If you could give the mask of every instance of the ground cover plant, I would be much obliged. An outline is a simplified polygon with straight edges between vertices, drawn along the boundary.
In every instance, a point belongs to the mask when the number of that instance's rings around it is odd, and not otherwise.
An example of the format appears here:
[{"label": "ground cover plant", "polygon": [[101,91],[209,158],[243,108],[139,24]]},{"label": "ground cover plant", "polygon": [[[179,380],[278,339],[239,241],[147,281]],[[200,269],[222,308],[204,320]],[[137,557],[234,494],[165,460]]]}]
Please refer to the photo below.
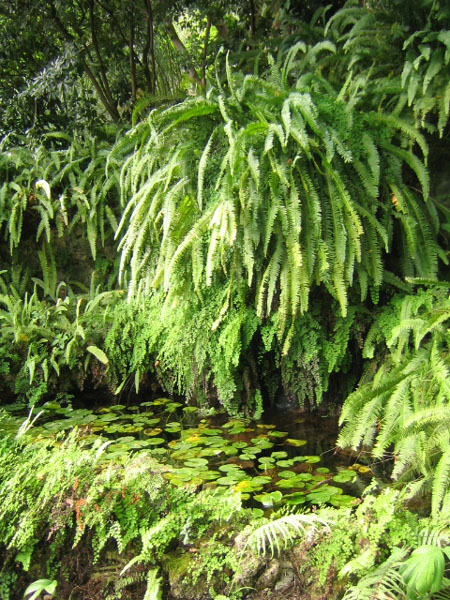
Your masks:
[{"label": "ground cover plant", "polygon": [[[178,1],[167,11],[162,2],[47,1],[37,6],[19,2],[0,10],[0,46],[5,65],[0,92],[0,374],[0,600],[19,597],[233,599],[292,598],[448,598],[449,416],[448,151],[450,16],[446,2],[418,0],[413,10],[400,3],[370,2],[237,2],[232,10],[220,1]],[[337,441],[322,437],[327,413],[341,420]],[[36,36],[30,22],[46,23],[50,44]],[[321,425],[296,432],[312,409]]]}]

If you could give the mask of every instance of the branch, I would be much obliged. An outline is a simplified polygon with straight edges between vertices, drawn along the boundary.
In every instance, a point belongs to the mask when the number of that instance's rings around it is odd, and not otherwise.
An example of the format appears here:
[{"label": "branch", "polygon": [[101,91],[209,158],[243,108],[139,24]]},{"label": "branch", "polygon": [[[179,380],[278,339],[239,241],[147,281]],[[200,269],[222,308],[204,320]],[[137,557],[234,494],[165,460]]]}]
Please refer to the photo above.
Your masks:
[{"label": "branch", "polygon": [[[156,90],[156,64],[154,50],[154,36],[153,17],[152,8],[150,0],[144,0],[146,12],[147,28],[147,37],[143,53],[144,72],[148,88],[151,94],[154,94]],[[149,53],[150,53],[152,65],[152,76],[150,73],[148,58]]]},{"label": "branch", "polygon": [[136,67],[135,63],[134,40],[134,8],[132,2],[131,6],[130,29],[129,47],[130,51],[130,61],[131,83],[131,94],[133,104],[136,100]]},{"label": "branch", "polygon": [[49,3],[51,15],[57,27],[66,41],[74,44],[80,54],[83,67],[93,86],[97,93],[100,100],[105,107],[107,111],[116,123],[119,119],[119,115],[114,104],[109,102],[103,91],[101,84],[96,78],[86,61],[84,54],[87,50],[84,48],[79,48],[73,35],[66,28],[59,17],[53,1]]},{"label": "branch", "polygon": [[169,35],[171,39],[172,43],[178,52],[186,56],[187,60],[186,68],[190,80],[198,85],[203,88],[202,82],[197,73],[187,50],[183,43],[180,39],[174,27],[172,22],[168,22],[167,25]]},{"label": "branch", "polygon": [[256,27],[255,10],[254,0],[249,0],[250,10],[250,31],[252,39],[255,35],[256,31]]},{"label": "branch", "polygon": [[98,62],[100,77],[101,82],[102,82],[105,95],[108,99],[109,103],[114,107],[114,102],[112,94],[110,88],[99,47],[96,33],[95,29],[94,14],[94,0],[89,0],[89,10],[90,22],[91,36]]},{"label": "branch", "polygon": [[207,53],[210,34],[211,27],[212,21],[210,14],[207,18],[207,23],[205,32],[205,36],[203,52],[202,61],[202,77],[201,79],[203,88],[206,88],[206,69]]}]

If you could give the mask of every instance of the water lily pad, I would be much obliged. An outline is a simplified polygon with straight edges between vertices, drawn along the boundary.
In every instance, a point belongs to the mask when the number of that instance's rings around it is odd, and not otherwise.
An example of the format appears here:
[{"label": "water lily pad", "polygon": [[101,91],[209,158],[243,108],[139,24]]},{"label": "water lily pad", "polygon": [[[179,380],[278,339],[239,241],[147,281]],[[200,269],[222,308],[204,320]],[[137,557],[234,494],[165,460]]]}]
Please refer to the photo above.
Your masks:
[{"label": "water lily pad", "polygon": [[320,457],[315,455],[310,455],[312,456],[306,456],[305,458],[307,463],[310,464],[314,464],[320,462]]},{"label": "water lily pad", "polygon": [[248,443],[243,441],[236,441],[238,442],[233,442],[232,445],[234,447],[240,449],[246,448],[248,445]]},{"label": "water lily pad", "polygon": [[289,489],[294,488],[299,489],[305,487],[305,483],[303,481],[299,480],[296,478],[291,478],[287,479],[281,479],[277,481],[275,485],[280,488],[283,489]]},{"label": "water lily pad", "polygon": [[288,453],[285,451],[277,451],[271,453],[271,456],[276,459],[284,459],[288,457]]},{"label": "water lily pad", "polygon": [[207,429],[206,428],[201,430],[202,435],[213,436],[221,435],[222,434],[222,430],[217,428]]},{"label": "water lily pad", "polygon": [[371,473],[371,471],[370,467],[366,466],[361,466],[359,467],[358,468],[358,472],[362,474],[366,474]]},{"label": "water lily pad", "polygon": [[320,504],[329,502],[331,499],[331,494],[323,490],[319,490],[309,493],[306,497],[311,503],[315,503]]},{"label": "water lily pad", "polygon": [[212,470],[208,470],[208,471],[201,472],[201,476],[203,480],[208,481],[212,481],[217,479],[220,475],[219,471]]},{"label": "water lily pad", "polygon": [[329,473],[330,471],[330,469],[326,467],[320,467],[316,469],[317,473],[324,474]]},{"label": "water lily pad", "polygon": [[276,463],[278,467],[284,468],[288,467],[293,466],[295,462],[293,459],[288,459],[290,460],[281,460]]},{"label": "water lily pad", "polygon": [[343,494],[341,495],[337,495],[332,497],[330,501],[331,504],[336,507],[348,507],[353,505],[357,502],[356,498],[349,495],[345,495]]},{"label": "water lily pad", "polygon": [[208,461],[204,458],[193,458],[191,459],[190,459],[185,462],[185,466],[194,468],[205,467],[208,465]]},{"label": "water lily pad", "polygon": [[234,456],[238,454],[238,449],[232,446],[222,447],[222,452],[227,456]]},{"label": "water lily pad", "polygon": [[272,478],[268,476],[264,476],[260,475],[261,476],[256,476],[252,478],[252,480],[253,484],[258,485],[265,485],[271,482],[272,480]]},{"label": "water lily pad", "polygon": [[262,486],[255,486],[255,485],[252,480],[246,479],[244,479],[240,481],[234,486],[234,490],[239,492],[246,493],[257,491],[258,491],[258,487],[260,490]]},{"label": "water lily pad", "polygon": [[150,438],[147,442],[148,445],[159,445],[165,443],[165,439],[163,438],[153,437],[155,438]]},{"label": "water lily pad", "polygon": [[258,494],[254,495],[253,498],[267,507],[271,507],[275,504],[280,502],[283,496],[281,492],[277,490],[278,491],[273,491],[268,493]]},{"label": "water lily pad", "polygon": [[171,402],[169,403],[168,403],[165,410],[167,411],[165,412],[171,413],[175,412],[177,408],[183,406],[182,403],[178,402]]},{"label": "water lily pad", "polygon": [[160,428],[151,428],[143,430],[143,433],[148,436],[155,436],[159,435],[162,431],[162,429]]},{"label": "water lily pad", "polygon": [[247,448],[245,452],[246,454],[248,453],[255,454],[259,454],[262,452],[262,448],[258,446],[251,446]]},{"label": "water lily pad", "polygon": [[270,431],[269,434],[271,437],[282,438],[288,435],[288,432],[286,432],[274,430],[275,431]]},{"label": "water lily pad", "polygon": [[258,518],[262,518],[264,515],[264,511],[261,509],[257,508],[253,508],[252,511],[253,518],[258,519]]},{"label": "water lily pad", "polygon": [[[162,456],[168,453],[166,448],[156,447],[151,449],[151,454],[157,456]],[[144,442],[146,446],[147,445],[149,440],[147,440]]]},{"label": "water lily pad", "polygon": [[65,421],[51,421],[47,423],[44,423],[42,427],[51,432],[56,432],[71,428],[72,426],[68,421],[64,420]]},{"label": "water lily pad", "polygon": [[217,436],[212,436],[214,437],[207,437],[203,438],[204,440],[204,444],[211,447],[219,447],[223,448],[227,446],[228,445],[228,441],[221,438]]},{"label": "water lily pad", "polygon": [[245,479],[246,475],[244,472],[242,474],[233,472],[233,473],[223,477],[218,478],[216,481],[217,485],[233,486],[239,482],[241,480]]},{"label": "water lily pad", "polygon": [[234,435],[242,433],[246,431],[246,429],[245,424],[241,421],[236,420],[232,420],[224,424],[223,427],[228,430],[229,435]]},{"label": "water lily pad", "polygon": [[292,478],[297,476],[297,473],[293,471],[289,470],[286,470],[278,472],[278,476],[281,478],[287,479]]},{"label": "water lily pad", "polygon": [[291,446],[295,447],[299,447],[303,446],[307,444],[307,440],[289,438],[285,440],[285,443]]},{"label": "water lily pad", "polygon": [[207,457],[218,456],[222,453],[220,448],[204,448],[200,450],[199,456],[203,457]]},{"label": "water lily pad", "polygon": [[269,465],[273,465],[273,464],[275,461],[275,459],[271,457],[267,457],[267,456],[265,457],[260,457],[258,460],[259,463]]},{"label": "water lily pad", "polygon": [[305,503],[306,499],[305,495],[301,492],[295,492],[291,494],[289,494],[284,496],[284,501],[289,505],[300,505]]},{"label": "water lily pad", "polygon": [[182,409],[186,414],[193,413],[194,413],[198,411],[198,408],[194,406],[186,406]]},{"label": "water lily pad", "polygon": [[122,417],[119,415],[117,415],[109,413],[108,414],[104,414],[100,415],[95,419],[95,423],[105,423],[114,421],[119,419]]},{"label": "water lily pad", "polygon": [[205,438],[196,433],[192,434],[192,433],[186,437],[184,437],[185,441],[190,442],[197,445],[203,444],[206,440],[208,438]]},{"label": "water lily pad", "polygon": [[340,495],[342,494],[342,489],[335,486],[333,486],[325,484],[317,488],[317,491],[327,493],[331,496]]},{"label": "water lily pad", "polygon": [[339,471],[333,478],[333,482],[334,481],[338,483],[346,483],[353,480],[356,476],[356,475],[355,471],[351,470],[341,470],[343,471]]},{"label": "water lily pad", "polygon": [[266,439],[262,439],[256,444],[257,448],[260,448],[261,450],[273,448],[274,444]]},{"label": "water lily pad", "polygon": [[165,430],[166,432],[171,433],[176,433],[180,431],[181,429],[181,424],[177,422],[173,422],[166,425]]},{"label": "water lily pad", "polygon": [[242,470],[239,466],[234,463],[227,463],[218,467],[220,471],[225,472],[231,472],[242,471]]},{"label": "water lily pad", "polygon": [[239,455],[239,459],[243,461],[251,461],[255,459],[256,458],[256,454],[247,453],[247,452]]}]

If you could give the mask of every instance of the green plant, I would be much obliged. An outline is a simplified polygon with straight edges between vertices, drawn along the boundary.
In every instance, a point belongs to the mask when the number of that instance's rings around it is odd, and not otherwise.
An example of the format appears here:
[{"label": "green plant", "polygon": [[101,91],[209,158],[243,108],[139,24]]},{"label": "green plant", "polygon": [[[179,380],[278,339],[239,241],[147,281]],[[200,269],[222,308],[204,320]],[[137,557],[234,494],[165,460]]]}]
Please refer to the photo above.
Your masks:
[{"label": "green plant", "polygon": [[24,597],[29,596],[27,600],[34,600],[40,596],[44,592],[51,596],[54,596],[57,586],[57,582],[54,580],[45,579],[41,579],[35,581],[28,586],[24,593]]},{"label": "green plant", "polygon": [[429,545],[423,545],[416,548],[406,560],[401,565],[399,571],[405,581],[407,588],[408,599],[425,598],[432,594],[440,591],[450,585],[450,581],[444,577],[445,561],[445,557],[450,558],[450,549]]},{"label": "green plant", "polygon": [[121,178],[124,212],[116,235],[121,235],[121,274],[130,271],[130,294],[164,288],[167,306],[187,294],[203,295],[205,288],[220,285],[227,290],[221,316],[244,284],[248,287],[259,319],[278,313],[279,337],[288,341],[296,318],[308,309],[311,288],[321,284],[338,301],[342,315],[346,315],[348,290],[357,282],[363,300],[369,288],[376,294],[384,278],[383,252],[390,252],[394,235],[405,252],[399,262],[398,275],[436,275],[438,254],[445,258],[436,243],[435,210],[414,193],[402,174],[403,164],[418,182],[425,200],[429,193],[427,168],[411,150],[416,143],[426,158],[427,150],[423,136],[398,118],[380,113],[360,111],[353,103],[345,105],[346,89],[337,91],[313,70],[306,72],[318,52],[335,50],[328,44],[310,48],[300,43],[296,45],[262,77],[233,74],[227,57],[227,86],[220,81],[211,87],[206,98],[197,98],[151,114],[148,121],[131,132],[138,144],[135,156],[125,163]]},{"label": "green plant", "polygon": [[307,528],[315,529],[319,524],[329,529],[329,522],[323,520],[318,516],[314,514],[300,514],[290,513],[268,521],[251,532],[247,540],[246,545],[252,548],[259,554],[265,556],[270,552],[271,557],[281,552],[281,544],[285,550],[293,544],[295,539],[304,534]]},{"label": "green plant", "polygon": [[375,347],[386,347],[385,356],[377,371],[370,369],[358,389],[349,396],[343,406],[340,421],[344,426],[337,441],[341,447],[350,446],[356,448],[362,445],[372,448],[373,455],[380,459],[390,452],[396,457],[392,475],[394,479],[410,482],[408,486],[412,495],[422,490],[432,491],[432,513],[436,516],[447,499],[449,475],[449,440],[447,423],[449,408],[448,320],[450,316],[450,308],[447,284],[423,290],[418,290],[415,295],[399,296],[380,312],[367,336],[364,349],[365,356],[373,357]]}]

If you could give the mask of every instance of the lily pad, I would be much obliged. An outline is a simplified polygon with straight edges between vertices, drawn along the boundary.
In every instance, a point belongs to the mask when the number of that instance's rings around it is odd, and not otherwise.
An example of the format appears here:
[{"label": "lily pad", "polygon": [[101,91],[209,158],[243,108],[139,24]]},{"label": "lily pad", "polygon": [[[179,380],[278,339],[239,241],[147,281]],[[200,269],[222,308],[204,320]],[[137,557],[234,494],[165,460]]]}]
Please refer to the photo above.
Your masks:
[{"label": "lily pad", "polygon": [[305,482],[301,481],[296,478],[291,478],[287,479],[280,479],[275,485],[280,488],[283,489],[290,489],[297,488],[297,489],[305,487]]},{"label": "lily pad", "polygon": [[150,428],[144,430],[143,433],[148,436],[156,436],[163,432],[161,428]]},{"label": "lily pad", "polygon": [[271,453],[271,456],[276,459],[284,459],[288,457],[288,453],[285,451],[277,451]]},{"label": "lily pad", "polygon": [[274,491],[267,493],[257,494],[252,497],[257,501],[263,504],[264,506],[271,507],[275,504],[281,501],[283,496],[281,492],[277,490],[278,491]]},{"label": "lily pad", "polygon": [[252,480],[246,479],[244,479],[240,481],[234,486],[234,490],[240,492],[244,493],[248,493],[256,491],[258,491],[263,486],[258,486],[254,484]]},{"label": "lily pad", "polygon": [[329,502],[331,499],[331,494],[327,493],[326,491],[318,489],[317,491],[309,493],[306,497],[311,503],[315,503],[320,504]]},{"label": "lily pad", "polygon": [[275,459],[271,457],[260,457],[258,460],[259,463],[266,465],[273,465],[273,464],[275,461]]},{"label": "lily pad", "polygon": [[159,445],[165,443],[165,439],[163,438],[153,437],[155,438],[150,438],[147,442],[148,445]]},{"label": "lily pad", "polygon": [[305,440],[289,438],[285,440],[285,443],[291,446],[295,447],[299,447],[303,446],[307,444],[307,441]]},{"label": "lily pad", "polygon": [[314,464],[320,462],[320,457],[315,455],[310,455],[312,456],[306,456],[305,458],[307,463],[310,464]]},{"label": "lily pad", "polygon": [[232,446],[222,447],[222,452],[227,456],[234,456],[238,454],[238,449]]},{"label": "lily pad", "polygon": [[272,480],[272,478],[268,476],[264,476],[260,475],[262,476],[257,476],[252,479],[253,484],[258,485],[265,485],[271,482]]},{"label": "lily pad", "polygon": [[269,434],[271,437],[282,438],[288,435],[288,432],[286,432],[274,430],[275,431],[270,431]]},{"label": "lily pad", "polygon": [[177,422],[173,422],[166,425],[165,430],[166,432],[171,433],[176,433],[180,431],[181,429],[181,424]]},{"label": "lily pad", "polygon": [[359,467],[358,468],[358,472],[362,474],[366,474],[371,473],[371,471],[370,467],[366,466],[361,466]]},{"label": "lily pad", "polygon": [[291,494],[289,494],[284,496],[284,501],[289,505],[300,505],[305,503],[306,499],[305,495],[301,492],[295,492]]},{"label": "lily pad", "polygon": [[250,461],[255,459],[256,458],[256,454],[247,453],[243,453],[239,455],[239,459],[245,461]]},{"label": "lily pad", "polygon": [[356,475],[355,471],[349,470],[341,470],[343,471],[339,471],[333,478],[333,482],[334,481],[338,483],[346,483],[353,480],[356,476]]},{"label": "lily pad", "polygon": [[239,466],[234,463],[227,463],[218,467],[220,471],[225,472],[231,472],[242,471],[242,470]]},{"label": "lily pad", "polygon": [[283,471],[278,472],[278,476],[281,478],[287,479],[292,478],[297,476],[297,473],[293,471],[287,470]]},{"label": "lily pad", "polygon": [[347,507],[351,506],[355,504],[357,500],[356,498],[349,495],[343,495],[345,494],[340,495],[337,495],[332,497],[329,503],[336,507]]},{"label": "lily pad", "polygon": [[317,473],[324,474],[331,472],[330,471],[330,469],[325,467],[320,467],[316,469]]},{"label": "lily pad", "polygon": [[205,467],[208,465],[208,461],[204,458],[193,458],[191,459],[190,459],[185,462],[185,466],[190,467],[196,468],[201,467]]},{"label": "lily pad", "polygon": [[281,460],[276,463],[278,467],[284,468],[289,467],[294,465],[295,461],[291,459],[287,460]]},{"label": "lily pad", "polygon": [[241,449],[246,448],[248,445],[248,443],[243,441],[238,441],[233,443],[232,442],[232,446],[236,448]]}]

